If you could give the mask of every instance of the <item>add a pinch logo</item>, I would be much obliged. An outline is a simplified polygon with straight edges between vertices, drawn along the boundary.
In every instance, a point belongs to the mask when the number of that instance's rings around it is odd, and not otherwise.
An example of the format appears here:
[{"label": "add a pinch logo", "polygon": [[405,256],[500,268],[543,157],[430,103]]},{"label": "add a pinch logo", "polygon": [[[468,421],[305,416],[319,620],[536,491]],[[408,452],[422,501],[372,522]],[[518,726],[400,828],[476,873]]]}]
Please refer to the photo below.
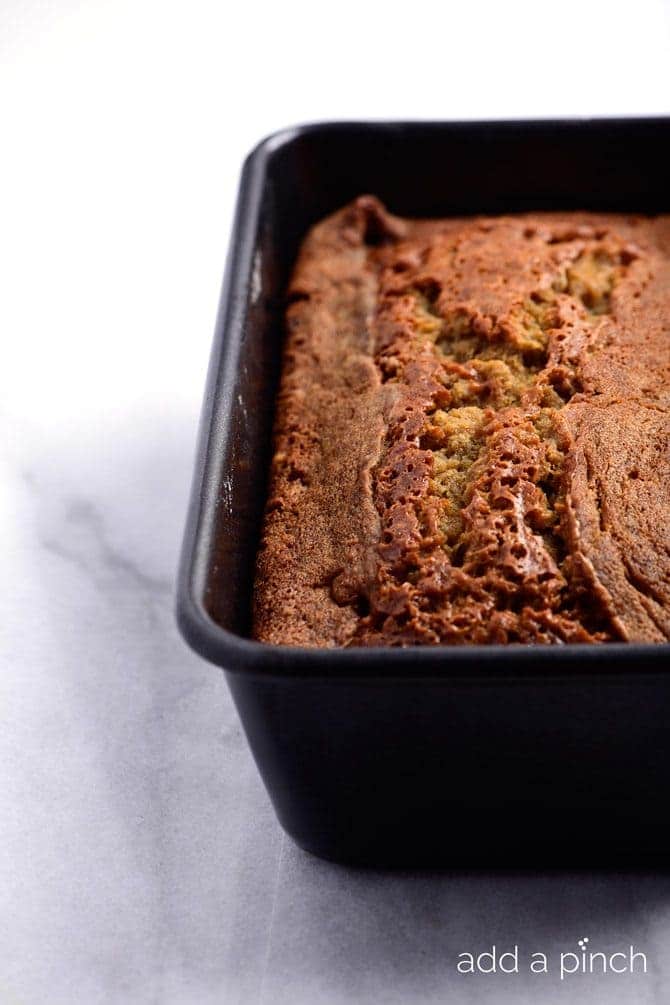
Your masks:
[{"label": "add a pinch logo", "polygon": [[647,974],[647,955],[631,944],[624,949],[607,953],[593,948],[588,935],[577,940],[578,951],[568,950],[552,956],[542,951],[531,952],[523,955],[517,944],[510,948],[502,949],[494,944],[488,949],[479,953],[463,952],[459,954],[456,968],[460,974],[518,974],[521,969],[532,974],[557,974],[561,981],[579,975],[599,975]]}]

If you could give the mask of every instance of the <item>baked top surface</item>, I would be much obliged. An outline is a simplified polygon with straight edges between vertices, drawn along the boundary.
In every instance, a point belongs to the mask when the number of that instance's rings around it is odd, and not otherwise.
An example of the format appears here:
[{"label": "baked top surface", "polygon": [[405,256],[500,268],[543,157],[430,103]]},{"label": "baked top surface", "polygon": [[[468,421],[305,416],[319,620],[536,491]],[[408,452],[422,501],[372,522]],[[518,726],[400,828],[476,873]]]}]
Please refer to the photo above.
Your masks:
[{"label": "baked top surface", "polygon": [[367,195],[320,223],[306,236],[289,286],[283,372],[277,406],[275,445],[254,596],[254,636],[263,641],[304,646],[668,641],[670,634],[670,219],[579,213],[416,221],[395,218]]}]

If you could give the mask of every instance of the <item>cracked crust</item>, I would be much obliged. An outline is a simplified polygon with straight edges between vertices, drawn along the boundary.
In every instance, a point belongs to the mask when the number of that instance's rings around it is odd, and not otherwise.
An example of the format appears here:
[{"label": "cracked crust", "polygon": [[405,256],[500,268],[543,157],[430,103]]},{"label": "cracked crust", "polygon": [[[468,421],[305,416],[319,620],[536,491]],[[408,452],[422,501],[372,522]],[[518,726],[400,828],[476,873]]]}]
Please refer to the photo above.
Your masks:
[{"label": "cracked crust", "polygon": [[288,293],[287,334],[270,488],[256,575],[254,633],[262,641],[307,646],[667,641],[670,632],[670,220],[580,213],[415,222],[392,217],[373,197],[363,197],[313,228],[303,245]]}]

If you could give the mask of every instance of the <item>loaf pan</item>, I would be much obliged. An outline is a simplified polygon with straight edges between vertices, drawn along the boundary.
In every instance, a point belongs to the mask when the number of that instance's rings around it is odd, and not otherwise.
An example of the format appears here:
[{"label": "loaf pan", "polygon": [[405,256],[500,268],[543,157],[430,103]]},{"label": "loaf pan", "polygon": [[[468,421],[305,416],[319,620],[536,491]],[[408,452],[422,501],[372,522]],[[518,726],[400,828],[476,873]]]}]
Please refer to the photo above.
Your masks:
[{"label": "loaf pan", "polygon": [[665,808],[670,780],[670,645],[429,647],[322,650],[263,645],[250,639],[251,591],[271,450],[273,408],[281,361],[283,293],[302,237],[313,223],[363,193],[375,193],[396,214],[422,217],[539,210],[669,211],[667,173],[670,119],[535,122],[343,123],[316,124],[283,131],[261,142],[244,165],[208,379],[178,583],[177,616],[184,638],[201,656],[223,669],[259,769],[282,825],[302,848],[334,860],[375,864],[572,864],[663,857],[670,846]]}]

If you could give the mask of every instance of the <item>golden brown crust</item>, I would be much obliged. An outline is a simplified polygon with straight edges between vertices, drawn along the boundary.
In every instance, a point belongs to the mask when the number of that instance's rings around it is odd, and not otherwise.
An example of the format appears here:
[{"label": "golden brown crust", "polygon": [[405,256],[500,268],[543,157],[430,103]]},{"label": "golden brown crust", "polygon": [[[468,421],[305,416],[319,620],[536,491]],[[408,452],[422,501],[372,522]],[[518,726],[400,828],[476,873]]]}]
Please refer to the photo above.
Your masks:
[{"label": "golden brown crust", "polygon": [[664,641],[670,638],[670,454],[670,221],[598,214],[544,214],[462,220],[412,221],[395,219],[372,197],[363,197],[312,229],[304,243],[288,293],[287,339],[275,434],[275,453],[255,590],[255,636],[263,641],[307,646],[597,642],[612,640]]},{"label": "golden brown crust", "polygon": [[373,362],[370,323],[377,292],[376,270],[369,258],[365,238],[370,216],[362,200],[314,228],[303,246],[288,293],[287,338],[275,429],[275,447],[262,546],[258,555],[255,601],[255,634],[265,641],[309,645],[342,645],[351,638],[359,620],[346,587],[346,575],[353,570],[359,579],[379,534],[378,517],[372,501],[370,472],[378,457],[384,426],[379,374]]}]

